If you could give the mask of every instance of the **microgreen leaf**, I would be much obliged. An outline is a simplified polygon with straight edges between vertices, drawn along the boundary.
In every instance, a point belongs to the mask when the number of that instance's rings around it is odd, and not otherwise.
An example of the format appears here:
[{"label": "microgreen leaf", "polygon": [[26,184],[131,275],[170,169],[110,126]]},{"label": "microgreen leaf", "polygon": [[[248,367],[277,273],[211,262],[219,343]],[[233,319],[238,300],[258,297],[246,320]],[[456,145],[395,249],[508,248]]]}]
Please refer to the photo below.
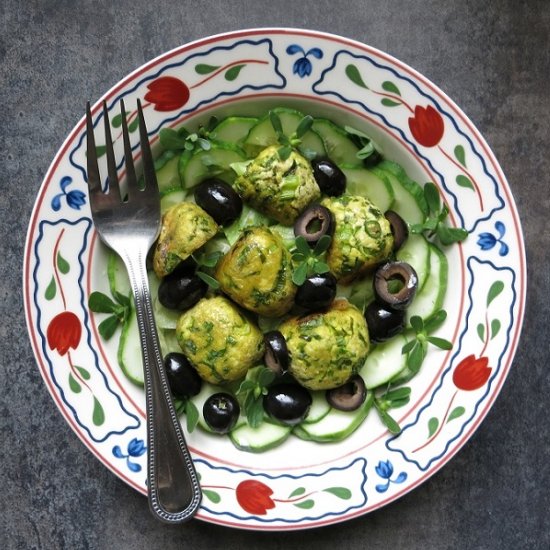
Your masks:
[{"label": "microgreen leaf", "polygon": [[112,313],[116,311],[118,306],[113,300],[106,295],[98,291],[93,291],[90,295],[88,299],[88,305],[91,311],[98,313]]},{"label": "microgreen leaf", "polygon": [[324,260],[324,255],[330,245],[331,238],[328,234],[320,238],[313,250],[309,245],[304,237],[300,235],[295,240],[295,247],[291,252],[292,258],[296,265],[293,274],[292,279],[295,285],[300,286],[304,283],[308,276],[312,274],[320,274],[329,272],[330,268]]},{"label": "microgreen leaf", "polygon": [[312,116],[308,115],[302,118],[297,127],[295,133],[296,138],[300,138],[304,135],[310,130],[314,120]]},{"label": "microgreen leaf", "polygon": [[269,117],[273,128],[278,136],[283,135],[283,131],[282,124],[280,118],[276,112],[274,111],[269,111]]},{"label": "microgreen leaf", "polygon": [[285,146],[280,147],[277,152],[279,157],[282,161],[287,160],[290,156],[292,152],[292,148],[288,145],[283,145]]},{"label": "microgreen leaf", "polygon": [[248,424],[252,427],[257,427],[262,423],[264,415],[263,402],[263,397],[267,392],[267,388],[275,378],[275,373],[263,365],[250,369],[247,373],[236,392],[236,396],[247,419]]},{"label": "microgreen leaf", "polygon": [[427,339],[428,342],[437,347],[444,350],[448,350],[452,349],[452,343],[449,341],[441,338],[430,336],[428,336]]},{"label": "microgreen leaf", "polygon": [[98,330],[101,336],[105,340],[109,340],[114,334],[120,323],[119,318],[115,315],[111,315],[102,321],[98,326]]},{"label": "microgreen leaf", "polygon": [[398,423],[393,419],[391,415],[384,410],[376,406],[376,409],[382,422],[388,429],[392,434],[396,435],[401,433],[401,429]]},{"label": "microgreen leaf", "polygon": [[308,266],[306,262],[302,262],[293,272],[292,280],[295,285],[300,286],[304,283],[307,277],[308,271]]},{"label": "microgreen leaf", "polygon": [[448,206],[441,201],[441,197],[437,186],[431,182],[427,182],[424,186],[423,191],[424,197],[428,206],[428,212],[423,222],[419,224],[412,224],[409,228],[411,233],[418,234],[426,233],[427,238],[437,237],[442,245],[448,246],[454,243],[463,241],[468,235],[468,231],[463,228],[450,227],[444,223],[449,214]]},{"label": "microgreen leaf", "polygon": [[199,417],[199,412],[195,404],[191,399],[186,399],[184,408],[186,416],[186,425],[188,432],[192,432],[196,427],[198,423]]},{"label": "microgreen leaf", "polygon": [[214,290],[216,290],[220,288],[220,284],[219,283],[216,279],[204,272],[197,269],[196,274],[196,275],[205,282],[208,286]]}]

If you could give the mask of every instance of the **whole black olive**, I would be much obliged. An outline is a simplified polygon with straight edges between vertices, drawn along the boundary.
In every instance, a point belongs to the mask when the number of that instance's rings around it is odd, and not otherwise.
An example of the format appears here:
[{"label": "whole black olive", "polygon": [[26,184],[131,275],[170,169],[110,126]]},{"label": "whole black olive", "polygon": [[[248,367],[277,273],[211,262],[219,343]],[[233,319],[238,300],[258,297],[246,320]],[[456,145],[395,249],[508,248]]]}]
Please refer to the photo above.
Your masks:
[{"label": "whole black olive", "polygon": [[393,251],[397,251],[404,243],[407,239],[409,234],[408,225],[399,214],[392,210],[388,210],[385,214],[386,219],[389,221],[392,234],[394,239],[393,246]]},{"label": "whole black olive", "polygon": [[225,226],[229,225],[240,216],[242,209],[242,200],[235,190],[228,184],[222,180],[217,178],[210,178],[203,181],[195,187],[194,194],[196,203],[212,217],[218,225]]},{"label": "whole black olive", "polygon": [[282,374],[288,369],[289,363],[289,354],[285,339],[281,332],[276,330],[272,330],[264,334],[264,342],[265,348],[264,361],[266,366],[278,375]]},{"label": "whole black olive", "polygon": [[369,333],[369,337],[372,342],[382,342],[402,332],[405,327],[405,310],[395,310],[381,304],[376,301],[372,301],[367,307],[365,313],[365,317],[367,324]]},{"label": "whole black olive", "polygon": [[272,417],[276,420],[284,424],[292,426],[298,424],[306,417],[312,402],[312,398],[309,392],[303,387],[296,384],[288,383],[281,383],[271,386],[263,399],[264,410]]},{"label": "whole black olive", "polygon": [[298,287],[295,297],[295,304],[310,311],[316,311],[326,309],[333,301],[336,295],[337,287],[337,279],[329,272],[321,274],[315,274],[307,278],[302,285]]},{"label": "whole black olive", "polygon": [[306,240],[309,245],[313,247],[319,240],[322,236],[327,235],[331,236],[334,231],[334,219],[332,214],[329,209],[319,204],[316,204],[309,207],[299,216],[294,225],[294,233],[296,237],[301,236]]},{"label": "whole black olive", "polygon": [[207,292],[208,286],[193,270],[182,269],[178,269],[163,278],[158,289],[158,300],[165,308],[182,311],[188,309],[197,303]]},{"label": "whole black olive", "polygon": [[206,423],[212,431],[221,434],[226,434],[234,427],[240,414],[240,407],[235,397],[230,394],[223,392],[219,392],[208,397],[203,406],[203,416]]},{"label": "whole black olive", "polygon": [[410,304],[415,296],[418,285],[418,277],[413,267],[409,263],[397,261],[395,262],[389,262],[379,267],[375,272],[373,285],[374,289],[374,294],[378,302],[390,308],[400,310],[407,308]]},{"label": "whole black olive", "polygon": [[353,411],[360,407],[365,400],[366,396],[366,388],[363,379],[358,375],[353,375],[346,383],[338,387],[326,391],[326,399],[331,406],[339,410],[346,411]]},{"label": "whole black olive", "polygon": [[313,170],[314,177],[322,193],[331,196],[338,196],[344,193],[346,186],[346,179],[345,175],[339,167],[331,161],[327,159],[316,159],[311,162]]},{"label": "whole black olive", "polygon": [[189,362],[185,355],[175,352],[171,352],[164,357],[164,365],[170,389],[174,397],[182,399],[194,396],[200,392],[202,385],[202,380],[197,372]]}]

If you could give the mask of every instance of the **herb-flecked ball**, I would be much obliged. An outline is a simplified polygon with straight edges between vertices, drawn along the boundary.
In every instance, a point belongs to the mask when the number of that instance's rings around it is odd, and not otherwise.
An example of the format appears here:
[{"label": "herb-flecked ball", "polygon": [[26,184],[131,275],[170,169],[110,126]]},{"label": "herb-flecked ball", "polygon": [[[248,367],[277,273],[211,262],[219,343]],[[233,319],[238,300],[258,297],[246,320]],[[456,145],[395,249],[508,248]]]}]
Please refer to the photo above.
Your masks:
[{"label": "herb-flecked ball", "polygon": [[261,363],[264,352],[263,335],[257,326],[243,314],[235,304],[222,296],[201,299],[194,307],[186,311],[179,317],[176,328],[176,336],[178,343],[186,357],[204,380],[217,385],[226,384],[244,377],[248,369]]},{"label": "herb-flecked ball", "polygon": [[312,390],[325,390],[341,386],[362,367],[370,349],[369,335],[365,319],[358,308],[343,299],[336,299],[328,310],[304,316],[293,317],[283,322],[279,328],[285,339],[290,356],[289,372],[303,386]]}]

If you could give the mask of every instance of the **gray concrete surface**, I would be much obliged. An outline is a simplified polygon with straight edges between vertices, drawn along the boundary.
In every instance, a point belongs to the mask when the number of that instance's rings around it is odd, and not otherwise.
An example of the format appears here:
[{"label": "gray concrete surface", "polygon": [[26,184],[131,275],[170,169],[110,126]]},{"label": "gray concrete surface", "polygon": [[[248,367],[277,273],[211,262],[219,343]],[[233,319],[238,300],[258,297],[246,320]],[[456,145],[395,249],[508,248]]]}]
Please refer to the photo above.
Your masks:
[{"label": "gray concrete surface", "polygon": [[[0,547],[8,549],[153,549],[320,548],[529,549],[550,547],[549,360],[550,231],[548,227],[550,156],[550,2],[517,0],[413,1],[402,0],[288,1],[262,3],[256,0],[220,1],[120,0],[116,1],[4,0],[0,6],[0,249],[0,344],[1,348],[0,419]],[[157,524],[147,510],[146,501],[108,471],[86,450],[62,419],[40,378],[26,333],[21,292],[21,268],[26,227],[41,180],[61,142],[82,115],[85,99],[95,100],[122,77],[152,57],[188,41],[219,32],[256,26],[284,26],[305,27],[349,36],[391,53],[432,79],[459,104],[486,137],[508,177],[523,222],[530,275],[524,332],[511,373],[497,402],[473,438],[448,465],[419,488],[384,509],[344,524],[300,533],[249,533],[194,521],[180,528]]]}]

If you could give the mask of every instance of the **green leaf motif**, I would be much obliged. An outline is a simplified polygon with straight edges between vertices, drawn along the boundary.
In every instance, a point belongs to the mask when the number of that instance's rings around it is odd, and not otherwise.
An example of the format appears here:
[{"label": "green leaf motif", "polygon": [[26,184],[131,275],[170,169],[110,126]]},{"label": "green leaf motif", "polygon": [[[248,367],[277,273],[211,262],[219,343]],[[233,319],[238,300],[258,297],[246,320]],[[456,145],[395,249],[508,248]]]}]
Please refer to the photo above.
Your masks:
[{"label": "green leaf motif", "polygon": [[315,503],[313,500],[309,499],[302,502],[296,503],[293,505],[302,509],[310,509],[314,507]]},{"label": "green leaf motif", "polygon": [[485,340],[485,327],[483,323],[479,323],[477,326],[477,333],[481,341],[484,342]]},{"label": "green leaf motif", "polygon": [[401,103],[390,99],[388,98],[384,98],[381,100],[381,104],[387,107],[396,107],[401,105]]},{"label": "green leaf motif", "polygon": [[92,419],[94,426],[100,426],[104,423],[105,419],[105,414],[103,408],[100,403],[94,395],[94,405]]},{"label": "green leaf motif", "polygon": [[501,281],[497,281],[492,284],[492,285],[489,291],[487,299],[487,308],[495,298],[503,291],[504,287],[504,283]]},{"label": "green leaf motif", "polygon": [[436,417],[432,417],[428,422],[428,437],[431,437],[436,431],[439,425],[439,421]]},{"label": "green leaf motif", "polygon": [[65,274],[69,273],[70,269],[70,265],[62,256],[58,251],[57,258],[57,266],[61,273]]},{"label": "green leaf motif", "polygon": [[45,294],[45,299],[49,301],[53,299],[56,295],[56,284],[54,276],[52,276],[51,280],[46,289]]},{"label": "green leaf motif", "polygon": [[448,420],[447,418],[447,423],[461,416],[465,413],[465,408],[461,406],[457,406],[459,407],[454,408],[449,415]]},{"label": "green leaf motif", "polygon": [[382,84],[382,88],[386,91],[391,92],[389,93],[394,93],[400,96],[400,91],[399,89],[393,82],[389,81],[384,81]]},{"label": "green leaf motif", "polygon": [[501,323],[498,319],[494,319],[491,323],[491,339],[495,338],[499,332],[501,327]]},{"label": "green leaf motif", "polygon": [[467,188],[473,190],[474,190],[474,186],[473,185],[469,178],[463,175],[458,175],[456,178],[456,182],[460,187]]},{"label": "green leaf motif", "polygon": [[348,500],[352,497],[352,493],[349,489],[342,487],[331,487],[323,490],[325,492],[327,492],[334,495],[339,498],[344,500]]},{"label": "green leaf motif", "polygon": [[128,126],[128,131],[131,133],[135,132],[137,129],[139,125],[139,118],[136,117]]},{"label": "green leaf motif", "polygon": [[105,155],[106,151],[106,146],[104,145],[98,145],[100,146],[96,146],[96,154],[97,158],[99,158]]},{"label": "green leaf motif", "polygon": [[202,492],[204,496],[212,502],[216,504],[217,504],[221,501],[221,497],[220,496],[217,492],[211,490],[205,489],[203,489]]},{"label": "green leaf motif", "polygon": [[456,159],[459,161],[462,166],[466,167],[465,152],[464,147],[460,145],[457,145],[454,150],[454,154]]},{"label": "green leaf motif", "polygon": [[116,115],[111,119],[111,125],[115,128],[120,128],[122,124],[122,116],[120,113]]},{"label": "green leaf motif", "polygon": [[245,64],[240,64],[242,65],[237,65],[233,67],[232,67],[226,71],[224,76],[227,81],[234,81],[238,76],[243,67],[245,67]]},{"label": "green leaf motif", "polygon": [[198,64],[195,66],[195,70],[197,74],[205,75],[213,72],[219,68],[219,66],[215,66],[206,64]]},{"label": "green leaf motif", "polygon": [[346,76],[354,83],[362,88],[369,89],[363,80],[359,71],[355,64],[347,64],[345,71]]},{"label": "green leaf motif", "polygon": [[81,392],[81,386],[78,382],[74,377],[72,373],[69,373],[69,386],[72,392],[77,394]]},{"label": "green leaf motif", "polygon": [[291,492],[288,498],[291,498],[302,495],[303,494],[307,491],[306,490],[304,487],[300,487]]},{"label": "green leaf motif", "polygon": [[75,367],[78,371],[81,377],[85,380],[90,380],[91,376],[89,372],[84,368],[79,366],[75,366]]}]

